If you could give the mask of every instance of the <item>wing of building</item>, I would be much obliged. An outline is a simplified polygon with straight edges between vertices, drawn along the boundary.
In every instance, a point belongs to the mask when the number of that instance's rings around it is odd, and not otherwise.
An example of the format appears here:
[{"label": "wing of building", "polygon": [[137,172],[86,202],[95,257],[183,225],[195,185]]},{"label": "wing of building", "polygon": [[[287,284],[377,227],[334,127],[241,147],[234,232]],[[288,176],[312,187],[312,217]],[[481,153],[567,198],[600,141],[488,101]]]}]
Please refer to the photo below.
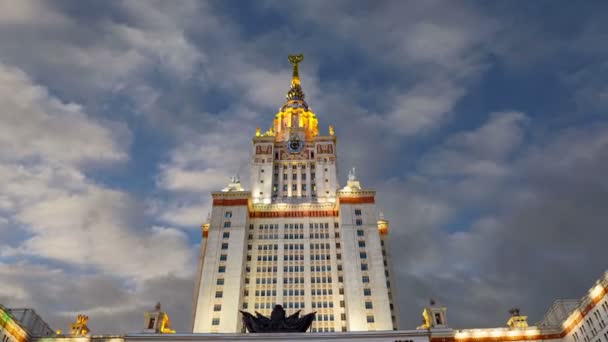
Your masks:
[{"label": "wing of building", "polygon": [[293,75],[286,99],[266,132],[257,129],[252,141],[250,172],[250,191],[244,190],[236,176],[224,190],[212,193],[213,205],[209,221],[204,225],[192,328],[195,333],[210,332],[235,333],[243,330],[239,310],[249,310],[268,315],[275,304],[282,304],[289,314],[298,310],[318,312],[311,328],[313,332],[392,330],[397,328],[398,317],[392,287],[388,243],[388,221],[380,217],[375,204],[375,191],[363,188],[352,169],[346,187],[340,188],[337,175],[337,139],[332,126],[327,127],[327,134],[321,134],[316,115],[306,101],[300,82],[297,64],[302,60],[301,56],[289,56],[293,66]]}]

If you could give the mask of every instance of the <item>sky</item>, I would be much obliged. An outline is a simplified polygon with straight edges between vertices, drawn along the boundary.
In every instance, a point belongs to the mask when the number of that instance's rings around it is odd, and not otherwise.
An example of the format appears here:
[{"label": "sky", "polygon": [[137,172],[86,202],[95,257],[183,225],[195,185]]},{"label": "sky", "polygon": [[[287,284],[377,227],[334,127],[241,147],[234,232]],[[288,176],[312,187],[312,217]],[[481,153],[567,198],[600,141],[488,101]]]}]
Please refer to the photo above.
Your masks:
[{"label": "sky", "polygon": [[0,0],[0,303],[8,307],[33,307],[53,328],[66,330],[78,312],[88,314],[92,333],[121,333],[142,331],[143,313],[160,301],[178,332],[191,329],[192,296],[200,241],[200,226],[210,209],[210,192],[221,189],[236,172],[248,186],[248,167],[255,128],[268,129],[289,87],[291,71],[287,54],[304,53],[300,74],[307,101],[316,113],[323,133],[331,123],[338,137],[339,175],[343,185],[349,168],[356,167],[363,186],[377,190],[377,205],[391,223],[391,240],[402,328],[412,329],[421,322],[421,311],[431,297],[448,308],[448,323],[456,328],[505,326],[511,307],[519,307],[532,323],[539,321],[556,298],[581,298],[605,270],[608,212],[608,44],[607,3],[603,1],[316,1],[63,1]]}]

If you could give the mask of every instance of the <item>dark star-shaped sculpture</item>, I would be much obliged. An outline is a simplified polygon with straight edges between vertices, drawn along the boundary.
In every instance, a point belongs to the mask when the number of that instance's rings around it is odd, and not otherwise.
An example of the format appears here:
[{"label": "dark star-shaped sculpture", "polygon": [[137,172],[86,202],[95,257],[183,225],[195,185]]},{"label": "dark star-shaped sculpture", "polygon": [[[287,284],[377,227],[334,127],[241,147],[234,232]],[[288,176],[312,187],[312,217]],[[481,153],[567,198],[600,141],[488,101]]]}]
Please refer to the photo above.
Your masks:
[{"label": "dark star-shaped sculpture", "polygon": [[300,317],[300,310],[287,317],[285,311],[281,305],[275,305],[269,318],[255,311],[255,316],[247,312],[241,311],[243,322],[248,332],[253,333],[272,333],[295,332],[306,332],[313,322],[316,312],[310,313]]}]

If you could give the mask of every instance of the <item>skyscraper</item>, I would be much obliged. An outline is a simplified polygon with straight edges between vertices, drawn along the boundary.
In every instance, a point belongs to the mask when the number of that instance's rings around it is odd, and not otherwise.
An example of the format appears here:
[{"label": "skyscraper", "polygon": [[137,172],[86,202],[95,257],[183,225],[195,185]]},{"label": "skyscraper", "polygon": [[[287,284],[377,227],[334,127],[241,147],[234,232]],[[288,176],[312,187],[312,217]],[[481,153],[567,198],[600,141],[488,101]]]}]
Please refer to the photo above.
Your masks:
[{"label": "skyscraper", "polygon": [[225,189],[212,193],[213,204],[209,222],[203,225],[203,237],[196,285],[193,324],[193,332],[240,332],[243,328],[238,310],[255,311],[268,315],[275,304],[282,304],[289,314],[297,310],[317,312],[312,332],[396,330],[398,321],[391,281],[388,239],[389,224],[376,209],[375,191],[362,188],[354,169],[350,171],[346,186],[340,188],[337,175],[337,141],[333,127],[329,126],[327,135],[320,134],[317,117],[307,103],[300,82],[298,67],[304,56],[292,55],[289,60],[293,66],[293,76],[285,103],[276,115],[270,129],[263,133],[258,127],[253,140],[250,180],[251,191],[245,191],[235,176]]}]

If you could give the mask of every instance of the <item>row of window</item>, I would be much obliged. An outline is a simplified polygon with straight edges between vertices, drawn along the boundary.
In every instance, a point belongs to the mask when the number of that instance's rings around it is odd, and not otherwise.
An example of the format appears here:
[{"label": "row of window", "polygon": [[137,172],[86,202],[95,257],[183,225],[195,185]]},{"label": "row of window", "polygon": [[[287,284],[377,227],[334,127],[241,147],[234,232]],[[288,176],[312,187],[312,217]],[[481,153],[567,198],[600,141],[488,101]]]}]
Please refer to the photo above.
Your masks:
[{"label": "row of window", "polygon": [[304,266],[284,266],[283,272],[304,272]]},{"label": "row of window", "polygon": [[[334,308],[333,301],[324,301],[322,302],[312,302],[312,308]],[[333,321],[333,318],[332,319]]]},{"label": "row of window", "polygon": [[[278,250],[278,244],[262,244],[258,245],[258,251],[265,250],[263,251],[270,250]],[[249,244],[248,249],[252,249],[249,247],[252,246],[250,245]]]},{"label": "row of window", "polygon": [[[256,278],[256,284],[277,284],[277,278]],[[247,277],[246,279],[248,279]]]},{"label": "row of window", "polygon": [[[301,164],[292,164],[292,169],[295,170],[298,168],[307,168],[308,164],[304,163],[299,163]],[[315,163],[313,162],[311,163],[310,164],[310,168],[313,169],[315,168]],[[274,166],[274,170],[278,170],[279,168],[279,164],[275,164]],[[288,164],[282,164],[284,166],[282,167],[284,170],[288,169]],[[279,154],[275,155],[275,158],[278,159],[278,155]],[[312,156],[311,154],[311,157],[314,157],[314,151]]]},{"label": "row of window", "polygon": [[305,289],[284,289],[283,292],[283,296],[304,296],[305,291],[303,290]]},{"label": "row of window", "polygon": [[[277,261],[278,256],[276,255],[260,255],[262,256],[257,256],[257,261]],[[249,255],[248,258],[250,257]]]}]

